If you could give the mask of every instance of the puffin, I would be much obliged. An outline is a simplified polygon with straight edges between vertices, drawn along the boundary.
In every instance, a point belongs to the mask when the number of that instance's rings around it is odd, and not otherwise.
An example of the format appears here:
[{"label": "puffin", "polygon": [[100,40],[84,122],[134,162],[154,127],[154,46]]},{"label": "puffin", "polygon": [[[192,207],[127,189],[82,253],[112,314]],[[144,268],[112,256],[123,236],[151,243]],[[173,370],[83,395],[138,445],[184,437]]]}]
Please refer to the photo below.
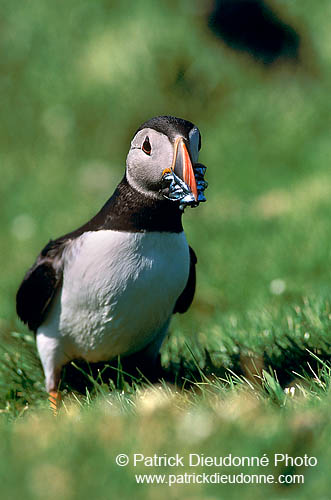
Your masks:
[{"label": "puffin", "polygon": [[172,315],[186,312],[192,303],[196,285],[196,255],[188,243],[182,227],[182,215],[186,207],[195,207],[206,200],[204,193],[207,183],[204,179],[206,167],[198,162],[201,139],[200,131],[192,122],[171,116],[157,116],[143,123],[134,134],[127,157],[124,176],[107,202],[93,218],[77,229],[49,242],[42,250],[22,281],[16,296],[16,308],[19,318],[35,333],[38,353],[42,364],[50,403],[55,413],[61,399],[60,386],[61,372],[64,365],[75,359],[82,359],[90,363],[110,360],[118,356],[125,357],[137,354],[141,366],[153,366],[167,332]]}]

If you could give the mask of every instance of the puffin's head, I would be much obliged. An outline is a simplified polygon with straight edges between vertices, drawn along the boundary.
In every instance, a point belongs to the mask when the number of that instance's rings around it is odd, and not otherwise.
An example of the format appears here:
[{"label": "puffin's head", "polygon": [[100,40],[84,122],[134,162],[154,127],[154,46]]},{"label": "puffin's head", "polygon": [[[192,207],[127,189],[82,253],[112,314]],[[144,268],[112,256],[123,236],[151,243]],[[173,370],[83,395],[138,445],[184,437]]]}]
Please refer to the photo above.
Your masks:
[{"label": "puffin's head", "polygon": [[201,143],[201,136],[197,127],[191,122],[171,116],[160,116],[151,119],[141,125],[133,137],[127,158],[126,171],[127,180],[132,187],[150,197],[161,199],[166,198],[178,203],[182,211],[187,205],[196,206],[205,199],[203,192],[207,185],[204,179],[205,167],[197,162]]}]

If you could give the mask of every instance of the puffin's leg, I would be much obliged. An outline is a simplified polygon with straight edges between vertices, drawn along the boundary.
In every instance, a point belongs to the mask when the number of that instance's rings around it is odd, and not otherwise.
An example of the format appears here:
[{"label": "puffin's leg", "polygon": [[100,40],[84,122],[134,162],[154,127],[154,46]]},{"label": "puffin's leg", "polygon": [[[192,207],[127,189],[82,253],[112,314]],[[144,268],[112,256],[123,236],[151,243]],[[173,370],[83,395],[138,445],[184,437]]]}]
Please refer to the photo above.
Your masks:
[{"label": "puffin's leg", "polygon": [[50,406],[54,414],[56,415],[61,401],[61,394],[59,390],[61,370],[66,361],[66,357],[64,355],[60,339],[48,336],[43,333],[38,331],[37,334],[37,347],[42,364],[46,380],[46,387],[49,397]]},{"label": "puffin's leg", "polygon": [[50,407],[53,412],[54,415],[57,415],[58,410],[60,406],[61,398],[61,392],[59,391],[60,379],[61,370],[59,370],[54,374],[53,378],[56,382],[56,384],[49,384],[46,378],[46,384],[47,390],[49,394],[49,398]]}]

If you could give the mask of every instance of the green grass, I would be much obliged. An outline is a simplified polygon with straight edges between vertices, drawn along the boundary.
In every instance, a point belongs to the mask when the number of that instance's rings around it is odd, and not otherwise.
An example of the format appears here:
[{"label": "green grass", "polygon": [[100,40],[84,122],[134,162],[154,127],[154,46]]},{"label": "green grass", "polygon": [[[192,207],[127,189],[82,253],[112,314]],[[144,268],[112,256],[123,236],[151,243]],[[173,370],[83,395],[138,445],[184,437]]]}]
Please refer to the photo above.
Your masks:
[{"label": "green grass", "polygon": [[[267,69],[225,48],[207,31],[202,14],[184,2],[59,1],[53,4],[42,2],[15,4],[2,2],[0,79],[2,130],[0,137],[1,182],[0,379],[0,462],[1,498],[128,498],[249,498],[329,498],[329,433],[331,322],[330,286],[331,198],[330,168],[331,152],[330,55],[329,2],[322,0],[316,6],[306,0],[272,3],[292,21],[302,34],[302,63],[295,67],[283,64]],[[198,287],[194,304],[186,315],[174,318],[170,335],[162,349],[163,382],[154,386],[142,377],[132,380],[109,367],[92,380],[87,366],[81,376],[87,388],[82,394],[71,390],[67,380],[63,407],[57,420],[49,414],[42,371],[32,336],[15,316],[15,293],[24,274],[46,241],[69,231],[90,218],[111,194],[122,175],[130,139],[140,123],[157,114],[173,114],[194,121],[202,132],[201,162],[207,164],[207,204],[185,212],[184,223],[188,239],[198,255]],[[117,453],[152,455],[202,453],[206,456],[259,456],[285,452],[292,456],[316,455],[319,466],[307,468],[263,467],[269,474],[305,474],[305,485],[136,485],[134,473],[182,473],[183,469],[118,467],[115,463]],[[217,469],[204,467],[203,472],[212,473]]]}]

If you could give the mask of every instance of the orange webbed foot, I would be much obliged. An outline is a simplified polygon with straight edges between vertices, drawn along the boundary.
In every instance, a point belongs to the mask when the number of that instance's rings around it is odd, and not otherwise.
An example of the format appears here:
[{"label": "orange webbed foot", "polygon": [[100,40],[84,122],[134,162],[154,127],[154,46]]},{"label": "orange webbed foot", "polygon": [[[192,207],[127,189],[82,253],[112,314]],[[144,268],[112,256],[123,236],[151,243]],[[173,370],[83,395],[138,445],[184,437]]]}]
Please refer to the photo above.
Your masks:
[{"label": "orange webbed foot", "polygon": [[58,413],[59,407],[60,407],[61,395],[60,391],[50,391],[49,393],[49,397],[50,407],[55,417]]}]

